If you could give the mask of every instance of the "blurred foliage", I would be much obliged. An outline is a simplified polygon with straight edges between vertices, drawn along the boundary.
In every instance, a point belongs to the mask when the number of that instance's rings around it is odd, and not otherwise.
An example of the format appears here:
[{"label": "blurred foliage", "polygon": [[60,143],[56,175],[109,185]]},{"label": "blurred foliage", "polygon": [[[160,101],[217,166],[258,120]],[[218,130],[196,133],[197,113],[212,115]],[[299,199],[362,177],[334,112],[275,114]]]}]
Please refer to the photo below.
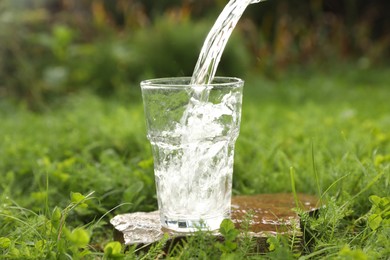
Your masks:
[{"label": "blurred foliage", "polygon": [[[31,108],[38,108],[55,97],[85,89],[104,95],[118,94],[123,96],[142,79],[161,76],[191,75],[202,43],[209,29],[227,1],[185,0],[156,1],[148,0],[96,0],[92,1],[60,0],[17,1],[3,0],[0,4],[0,97],[14,97],[26,101]],[[336,1],[313,0],[309,1],[287,0],[275,1],[269,0],[256,5],[249,6],[230,40],[217,73],[241,76],[249,70],[274,76],[293,66],[317,66],[327,62],[356,60],[363,68],[386,62],[389,55],[390,36],[388,35],[389,19],[384,10],[389,9],[389,2],[377,0],[356,2],[352,0]]]}]

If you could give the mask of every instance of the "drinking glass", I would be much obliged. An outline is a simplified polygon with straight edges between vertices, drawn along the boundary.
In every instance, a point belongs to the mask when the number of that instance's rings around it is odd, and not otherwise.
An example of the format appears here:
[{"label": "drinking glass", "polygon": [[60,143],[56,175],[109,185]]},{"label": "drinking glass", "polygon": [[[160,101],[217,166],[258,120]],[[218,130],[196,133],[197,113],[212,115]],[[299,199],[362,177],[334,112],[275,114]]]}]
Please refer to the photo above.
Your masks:
[{"label": "drinking glass", "polygon": [[232,77],[215,77],[211,84],[201,85],[190,85],[191,77],[176,77],[174,78],[159,78],[142,81],[141,86],[147,130],[147,137],[151,144],[154,161],[154,170],[159,211],[162,227],[179,232],[192,232],[198,230],[217,230],[222,220],[230,217],[234,148],[236,140],[239,134],[241,115],[243,80]]}]

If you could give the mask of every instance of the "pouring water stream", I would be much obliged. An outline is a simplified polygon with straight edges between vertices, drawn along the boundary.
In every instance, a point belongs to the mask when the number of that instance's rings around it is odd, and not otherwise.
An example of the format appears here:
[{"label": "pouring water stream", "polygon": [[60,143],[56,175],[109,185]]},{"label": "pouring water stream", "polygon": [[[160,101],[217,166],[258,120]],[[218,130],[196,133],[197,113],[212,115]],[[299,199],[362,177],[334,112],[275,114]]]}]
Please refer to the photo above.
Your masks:
[{"label": "pouring water stream", "polygon": [[[230,0],[219,16],[208,34],[205,40],[196,64],[191,80],[191,86],[197,86],[206,85],[211,83],[214,77],[223,52],[229,38],[232,32],[246,8],[250,4],[257,3],[264,0]],[[198,100],[203,101],[207,101],[207,93],[202,93],[194,92],[199,96],[193,96]]]},{"label": "pouring water stream", "polygon": [[160,217],[165,226],[171,229],[184,232],[196,230],[195,226],[204,225],[212,229],[217,229],[222,219],[229,217],[233,168],[234,144],[238,136],[241,115],[240,111],[242,94],[241,89],[243,82],[238,79],[237,88],[224,88],[217,90],[221,93],[216,102],[209,95],[218,64],[231,33],[248,5],[253,3],[257,3],[264,0],[230,0],[214,24],[205,41],[197,62],[189,85],[185,90],[189,95],[189,101],[179,122],[173,122],[173,129],[165,131],[150,139],[156,157],[155,164],[155,173],[158,192],[159,208],[161,205]]},{"label": "pouring water stream", "polygon": [[230,0],[218,17],[206,38],[203,45],[193,72],[191,79],[189,90],[191,93],[191,98],[186,110],[181,120],[181,126],[189,128],[188,119],[195,106],[208,101],[210,89],[206,86],[211,83],[215,76],[217,68],[226,45],[231,34],[238,22],[248,5],[265,0]]}]

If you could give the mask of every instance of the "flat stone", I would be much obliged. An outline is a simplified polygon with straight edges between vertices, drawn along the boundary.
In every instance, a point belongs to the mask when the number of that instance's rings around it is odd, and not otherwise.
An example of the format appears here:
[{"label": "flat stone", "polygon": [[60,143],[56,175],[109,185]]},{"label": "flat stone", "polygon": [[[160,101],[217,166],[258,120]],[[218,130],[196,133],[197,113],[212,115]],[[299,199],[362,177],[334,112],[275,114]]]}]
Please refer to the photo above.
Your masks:
[{"label": "flat stone", "polygon": [[[232,212],[231,217],[237,228],[243,223],[244,219],[249,217],[250,221],[249,231],[251,235],[264,245],[264,239],[271,235],[282,234],[291,234],[293,231],[295,235],[301,236],[300,221],[299,215],[292,209],[296,208],[296,203],[293,194],[282,193],[276,194],[262,194],[250,196],[236,196],[232,198]],[[168,230],[162,229],[158,211],[152,212],[140,212],[117,215],[109,222],[114,226],[116,233],[116,240],[122,241],[125,245],[140,244],[149,244],[159,241],[166,233],[173,239],[187,235]],[[298,194],[299,207],[306,212],[313,212],[319,209],[318,200],[315,196],[302,194]]]}]

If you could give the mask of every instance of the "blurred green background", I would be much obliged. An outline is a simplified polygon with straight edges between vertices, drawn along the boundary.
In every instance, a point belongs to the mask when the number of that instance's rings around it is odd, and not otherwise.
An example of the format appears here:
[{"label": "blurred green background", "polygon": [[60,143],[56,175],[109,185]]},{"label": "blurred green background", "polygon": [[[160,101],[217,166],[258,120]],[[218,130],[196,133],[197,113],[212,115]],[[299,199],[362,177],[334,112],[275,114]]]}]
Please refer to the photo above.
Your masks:
[{"label": "blurred green background", "polygon": [[[144,0],[1,0],[0,5],[0,98],[12,98],[26,103],[30,108],[39,109],[61,96],[87,90],[105,96],[131,96],[132,89],[138,88],[138,82],[145,78],[165,76],[191,75],[204,38],[227,1],[217,0],[168,0],[164,1]],[[270,0],[248,7],[233,34],[225,51],[217,74],[244,77],[248,73],[261,74],[266,77],[276,78],[290,70],[313,68],[319,70],[339,64],[353,64],[362,70],[378,66],[387,66],[389,58],[390,29],[390,16],[386,14],[390,7],[390,1],[382,0],[359,1],[353,0]]]},{"label": "blurred green background", "polygon": [[[105,246],[112,239],[112,227],[107,221],[118,213],[157,210],[151,147],[147,139],[139,82],[146,78],[191,75],[204,39],[228,0],[0,0],[0,254],[7,259],[66,259],[72,256],[76,259],[86,249],[92,256],[102,256]],[[296,191],[316,195],[326,200],[327,204],[309,224],[315,238],[305,245],[304,253],[320,258],[338,255],[360,253],[362,259],[379,259],[389,252],[388,206],[383,206],[383,222],[377,217],[378,201],[389,201],[390,183],[390,91],[390,47],[390,0],[268,0],[248,7],[227,45],[217,74],[241,77],[246,81],[240,135],[236,145],[233,188],[233,195],[285,192]],[[286,259],[286,252],[293,259],[290,245],[286,244],[279,259]],[[87,239],[79,243],[72,231],[84,232]],[[81,193],[89,198],[79,207]],[[58,227],[59,211],[64,224]],[[49,224],[53,225],[52,233],[47,233]],[[291,169],[296,173],[292,182]]]}]

